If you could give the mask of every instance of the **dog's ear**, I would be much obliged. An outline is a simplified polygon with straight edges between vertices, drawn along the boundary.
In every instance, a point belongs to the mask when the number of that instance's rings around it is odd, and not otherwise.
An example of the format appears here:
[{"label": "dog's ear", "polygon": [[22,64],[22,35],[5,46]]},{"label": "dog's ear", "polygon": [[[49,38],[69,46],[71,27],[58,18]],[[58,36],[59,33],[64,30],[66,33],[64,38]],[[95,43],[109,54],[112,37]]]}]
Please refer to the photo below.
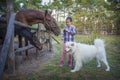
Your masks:
[{"label": "dog's ear", "polygon": [[74,46],[74,43],[72,43],[71,46]]}]

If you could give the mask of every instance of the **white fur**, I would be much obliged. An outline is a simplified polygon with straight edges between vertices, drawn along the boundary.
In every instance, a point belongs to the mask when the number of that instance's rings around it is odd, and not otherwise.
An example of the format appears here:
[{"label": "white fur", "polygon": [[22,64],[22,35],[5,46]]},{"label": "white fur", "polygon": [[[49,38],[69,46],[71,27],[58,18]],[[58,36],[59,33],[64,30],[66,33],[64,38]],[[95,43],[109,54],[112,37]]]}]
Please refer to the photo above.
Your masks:
[{"label": "white fur", "polygon": [[105,48],[104,41],[100,39],[95,39],[94,41],[94,45],[89,45],[80,43],[72,42],[67,42],[66,45],[66,50],[68,53],[66,54],[73,54],[73,55],[75,62],[75,66],[73,70],[71,70],[71,72],[75,72],[80,70],[83,64],[84,63],[89,61],[93,59],[94,58],[96,58],[98,64],[97,67],[101,67],[101,65],[100,61],[101,61],[105,64],[107,68],[106,71],[110,71],[110,69],[109,65],[107,61]]}]

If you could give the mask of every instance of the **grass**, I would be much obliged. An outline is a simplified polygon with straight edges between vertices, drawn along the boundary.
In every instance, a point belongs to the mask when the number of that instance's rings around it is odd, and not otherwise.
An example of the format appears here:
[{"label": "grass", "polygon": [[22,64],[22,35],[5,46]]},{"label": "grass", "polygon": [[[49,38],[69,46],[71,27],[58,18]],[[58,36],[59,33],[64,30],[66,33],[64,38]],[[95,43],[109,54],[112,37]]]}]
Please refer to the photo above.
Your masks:
[{"label": "grass", "polygon": [[[66,57],[65,63],[66,65],[64,67],[60,67],[58,66],[60,59],[62,48],[62,46],[60,45],[56,45],[56,47],[58,51],[58,52],[53,60],[48,63],[50,64],[47,64],[41,71],[37,70],[39,71],[34,71],[34,75],[32,76],[27,77],[25,80],[120,80],[120,49],[119,51],[120,45],[120,37],[112,36],[106,36],[108,37],[101,36],[101,38],[105,40],[106,45],[106,49],[108,61],[110,65],[111,69],[111,71],[110,72],[106,72],[105,69],[106,68],[104,64],[103,63],[101,68],[97,68],[96,66],[96,62],[97,61],[93,60],[86,64],[84,64],[81,70],[77,72],[73,73],[70,72],[71,68],[69,68],[66,63],[67,63],[67,59]],[[92,40],[90,36],[77,36],[75,37],[77,42],[82,42],[91,44],[94,42],[91,42],[93,39]],[[55,38],[57,38],[57,40],[61,41],[60,36]]]}]

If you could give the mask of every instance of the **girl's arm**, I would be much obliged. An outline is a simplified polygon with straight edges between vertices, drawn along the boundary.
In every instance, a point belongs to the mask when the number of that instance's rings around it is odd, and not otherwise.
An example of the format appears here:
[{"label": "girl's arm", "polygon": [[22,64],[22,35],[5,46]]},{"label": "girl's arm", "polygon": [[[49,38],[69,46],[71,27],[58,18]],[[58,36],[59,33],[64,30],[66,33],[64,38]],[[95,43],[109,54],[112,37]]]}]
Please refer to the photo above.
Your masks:
[{"label": "girl's arm", "polygon": [[64,27],[62,34],[62,39],[64,39],[65,34],[64,30],[66,29]]},{"label": "girl's arm", "polygon": [[77,27],[73,26],[72,29],[71,29],[67,32],[73,35],[74,35],[78,32],[76,32],[76,28]]}]

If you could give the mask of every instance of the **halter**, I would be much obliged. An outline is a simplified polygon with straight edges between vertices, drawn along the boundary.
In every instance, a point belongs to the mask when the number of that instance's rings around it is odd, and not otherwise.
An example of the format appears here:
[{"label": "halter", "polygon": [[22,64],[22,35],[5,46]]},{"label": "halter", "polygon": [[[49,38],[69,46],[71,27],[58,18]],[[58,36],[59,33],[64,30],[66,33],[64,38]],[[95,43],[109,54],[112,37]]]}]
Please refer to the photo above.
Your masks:
[{"label": "halter", "polygon": [[50,29],[46,31],[51,32],[51,28],[57,28],[54,26],[49,26],[49,25],[45,18],[44,19],[44,24]]}]

